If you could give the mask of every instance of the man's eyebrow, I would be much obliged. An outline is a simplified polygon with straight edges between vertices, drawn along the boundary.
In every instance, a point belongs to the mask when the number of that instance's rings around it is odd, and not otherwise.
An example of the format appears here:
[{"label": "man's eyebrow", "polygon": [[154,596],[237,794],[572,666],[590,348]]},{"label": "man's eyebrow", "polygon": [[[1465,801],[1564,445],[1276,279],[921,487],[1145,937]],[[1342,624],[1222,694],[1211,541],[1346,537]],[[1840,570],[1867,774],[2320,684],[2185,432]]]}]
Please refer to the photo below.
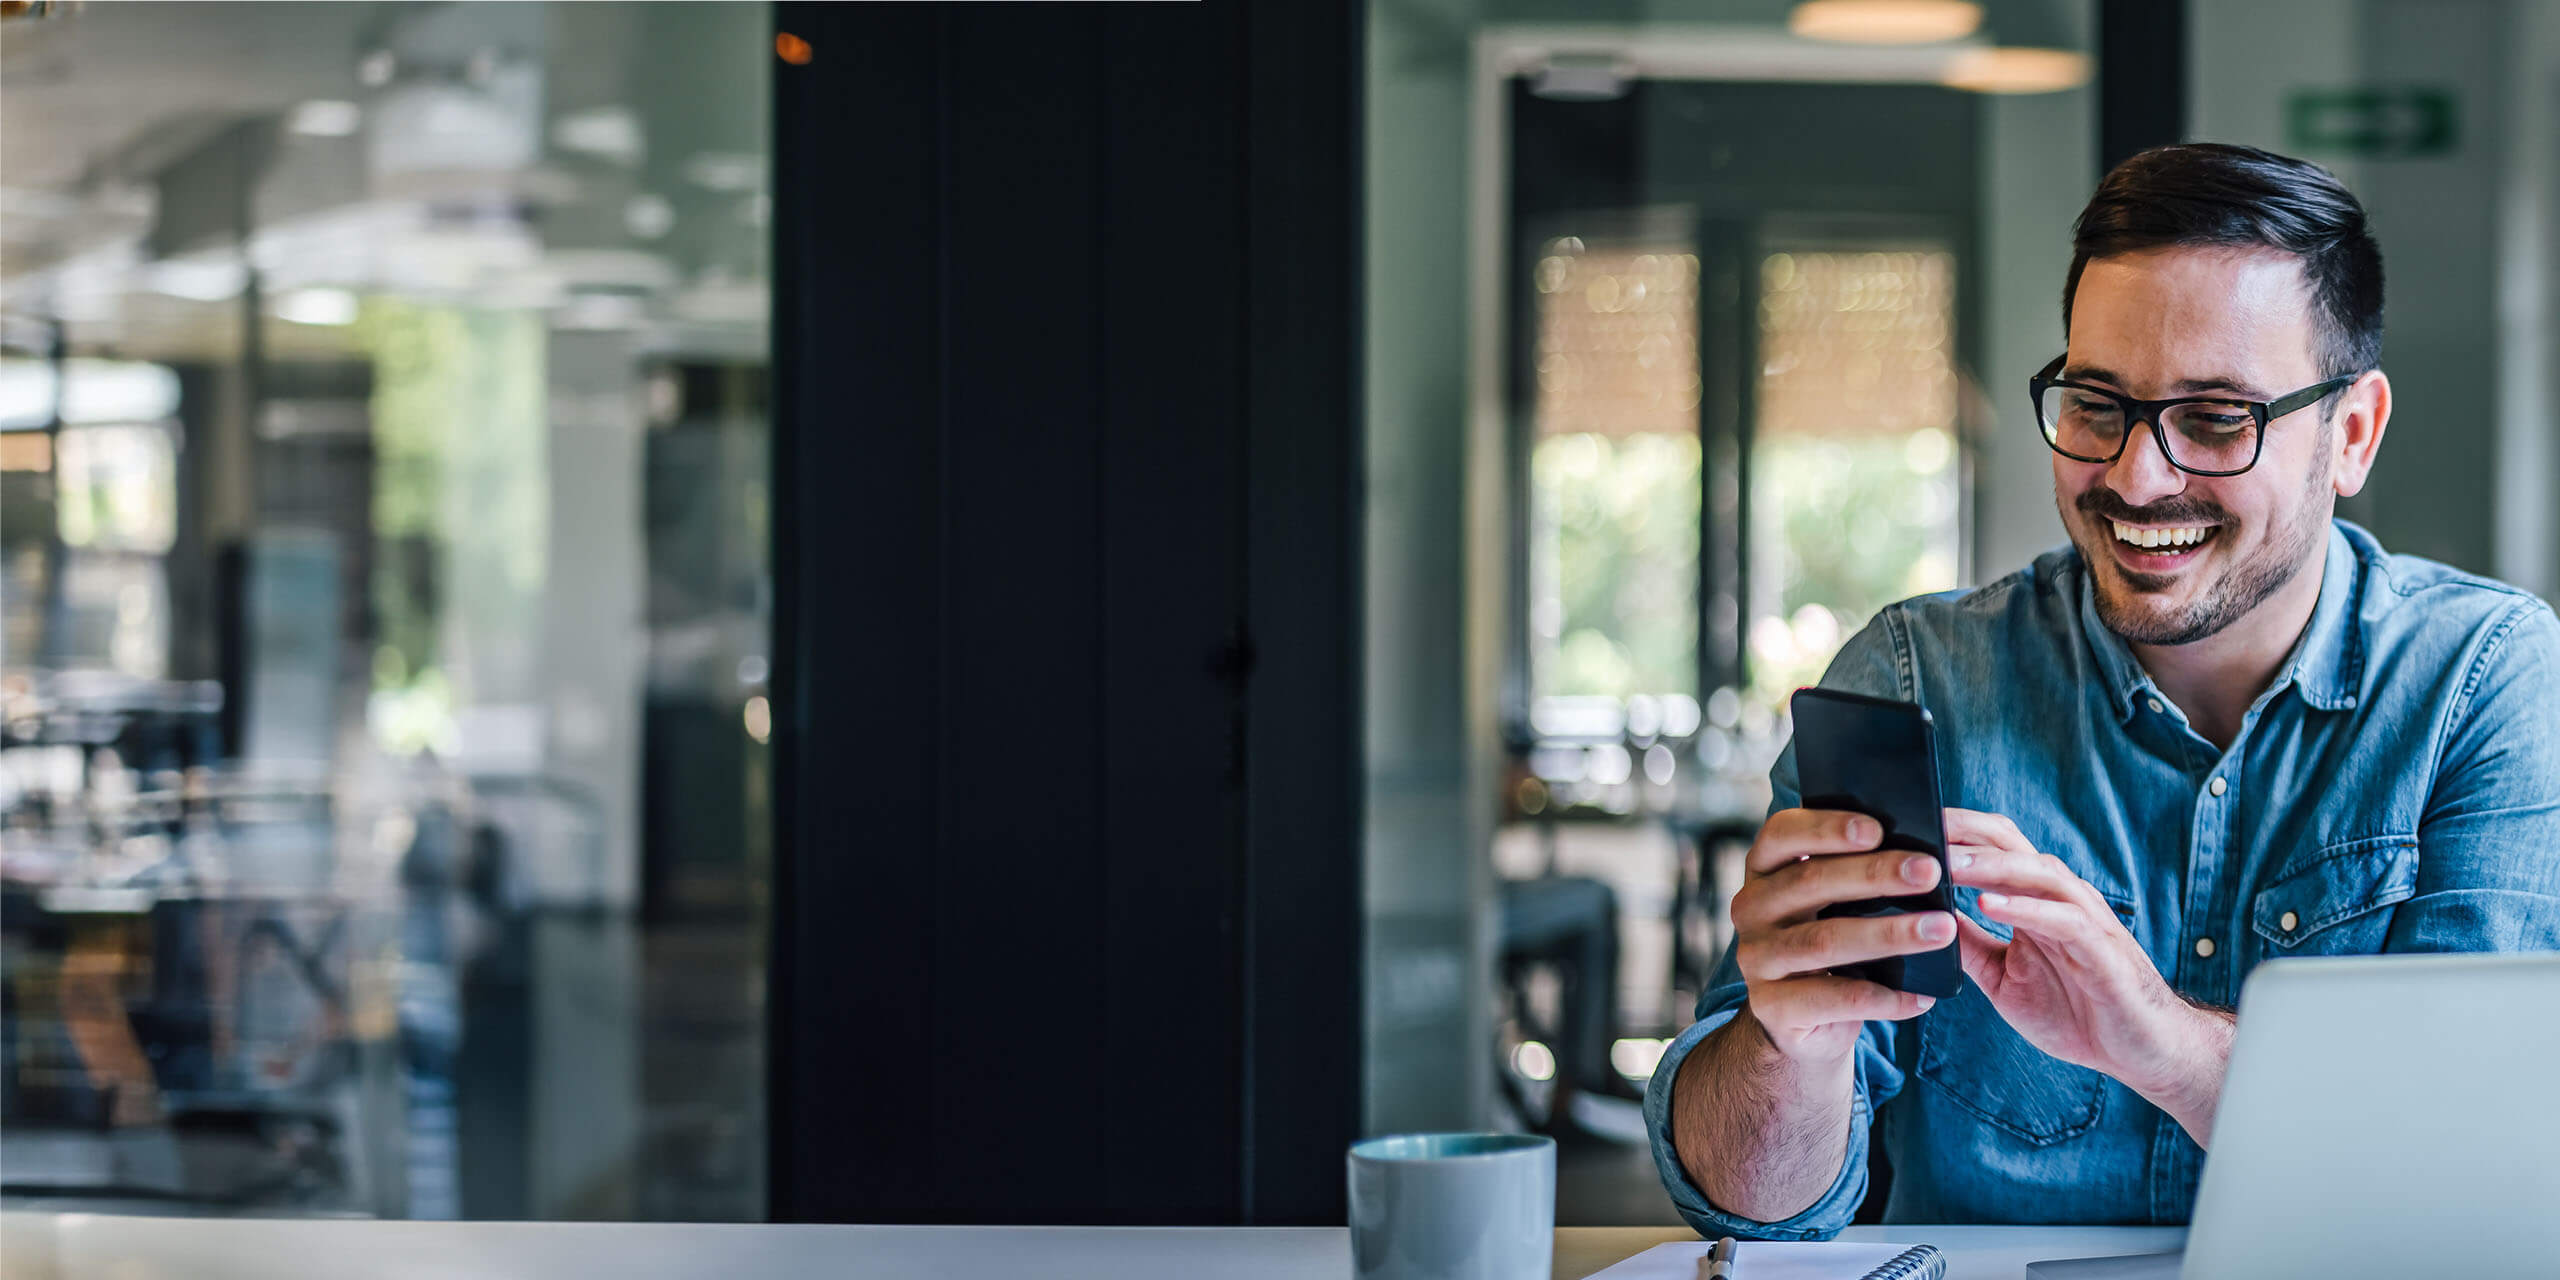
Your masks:
[{"label": "man's eyebrow", "polygon": [[2191,394],[2215,391],[2229,391],[2244,399],[2263,400],[2268,398],[2264,392],[2246,380],[2228,375],[2222,375],[2208,378],[2180,380],[2174,387],[2183,394]]},{"label": "man's eyebrow", "polygon": [[[2245,380],[2234,376],[2220,375],[2214,377],[2182,379],[2172,388],[2179,395],[2198,394],[2215,391],[2228,391],[2243,399],[2262,400],[2267,398],[2264,392]],[[2122,377],[2107,369],[2088,365],[2067,365],[2060,375],[2067,380],[2106,383],[2122,388],[2128,385]]]}]

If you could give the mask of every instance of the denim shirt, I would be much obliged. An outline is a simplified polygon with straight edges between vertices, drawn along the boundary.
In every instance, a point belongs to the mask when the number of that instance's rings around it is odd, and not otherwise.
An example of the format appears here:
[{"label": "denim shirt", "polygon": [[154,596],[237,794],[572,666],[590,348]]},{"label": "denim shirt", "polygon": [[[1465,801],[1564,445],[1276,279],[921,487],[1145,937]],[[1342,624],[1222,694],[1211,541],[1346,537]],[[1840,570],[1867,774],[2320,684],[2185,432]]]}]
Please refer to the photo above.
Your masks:
[{"label": "denim shirt", "polygon": [[[1933,715],[1946,804],[2007,815],[2039,850],[2059,857],[2103,895],[2173,988],[2206,1004],[2233,1005],[2251,968],[2271,957],[2395,952],[2560,950],[2560,620],[2535,596],[2425,560],[2385,553],[2365,530],[2341,521],[2333,528],[2315,612],[2293,652],[2223,750],[2196,733],[2096,614],[2084,561],[2066,546],[1982,590],[1922,597],[1886,608],[1841,650],[1822,685],[1922,703]],[[1783,1222],[1744,1220],[1713,1205],[1679,1164],[1669,1123],[1671,1087],[1689,1050],[1740,1010],[1746,991],[1729,950],[1689,1026],[1663,1054],[1644,1104],[1656,1162],[1676,1207],[1703,1235],[1824,1239],[1848,1224],[1865,1195],[1871,1125],[1893,1168],[1888,1222],[2181,1224],[2189,1218],[2204,1153],[2176,1121],[2109,1076],[2051,1058],[2027,1043],[1972,985],[1908,1022],[1868,1022],[1858,1043],[1845,1166],[1817,1203]],[[1772,769],[1773,811],[1799,803],[1792,749]],[[1975,889],[1958,888],[1957,907],[2004,937],[1974,906]]]}]

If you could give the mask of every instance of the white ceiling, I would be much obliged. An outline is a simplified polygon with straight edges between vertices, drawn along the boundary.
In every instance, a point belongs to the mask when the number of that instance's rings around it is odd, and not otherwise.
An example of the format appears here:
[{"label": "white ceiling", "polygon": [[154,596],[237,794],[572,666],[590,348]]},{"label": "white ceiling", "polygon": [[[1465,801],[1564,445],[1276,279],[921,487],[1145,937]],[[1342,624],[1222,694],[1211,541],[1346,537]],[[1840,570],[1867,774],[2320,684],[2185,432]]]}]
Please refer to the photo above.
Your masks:
[{"label": "white ceiling", "polygon": [[359,46],[399,4],[236,3],[177,5],[92,0],[49,15],[0,22],[0,186],[59,194],[120,169],[137,180],[227,122],[276,112],[305,99],[356,96]]},{"label": "white ceiling", "polygon": [[[575,321],[576,289],[631,293],[666,304],[652,321],[751,329],[761,318],[762,60],[767,59],[762,6],[454,3],[153,3],[94,0],[0,24],[0,280],[11,314],[69,321],[77,343],[133,349],[222,346],[237,328],[235,284],[215,288],[215,268],[237,275],[238,250],[203,233],[233,223],[227,209],[159,209],[161,198],[227,200],[218,181],[159,182],[173,161],[202,156],[223,131],[318,99],[362,104],[359,136],[283,136],[258,169],[249,249],[276,315],[294,319],[285,295],[302,286],[469,295],[497,305],[551,305]],[[649,152],[599,160],[580,151],[571,127],[589,116],[616,121]],[[396,51],[395,82],[365,86],[359,71],[368,53]],[[282,347],[345,337],[292,323],[276,330]],[[744,185],[704,175],[711,161],[754,161]],[[625,212],[637,200],[650,221]]]}]

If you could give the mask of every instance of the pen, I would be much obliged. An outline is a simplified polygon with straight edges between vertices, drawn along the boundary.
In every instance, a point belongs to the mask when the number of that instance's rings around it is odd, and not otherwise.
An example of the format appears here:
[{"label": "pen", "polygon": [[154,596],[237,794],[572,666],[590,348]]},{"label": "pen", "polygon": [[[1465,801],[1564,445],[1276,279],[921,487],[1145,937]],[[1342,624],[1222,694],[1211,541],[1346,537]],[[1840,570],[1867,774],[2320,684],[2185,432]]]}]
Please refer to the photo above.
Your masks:
[{"label": "pen", "polygon": [[1735,1263],[1737,1243],[1734,1238],[1727,1236],[1719,1239],[1708,1253],[1699,1257],[1698,1270],[1699,1280],[1734,1280],[1738,1275]]}]

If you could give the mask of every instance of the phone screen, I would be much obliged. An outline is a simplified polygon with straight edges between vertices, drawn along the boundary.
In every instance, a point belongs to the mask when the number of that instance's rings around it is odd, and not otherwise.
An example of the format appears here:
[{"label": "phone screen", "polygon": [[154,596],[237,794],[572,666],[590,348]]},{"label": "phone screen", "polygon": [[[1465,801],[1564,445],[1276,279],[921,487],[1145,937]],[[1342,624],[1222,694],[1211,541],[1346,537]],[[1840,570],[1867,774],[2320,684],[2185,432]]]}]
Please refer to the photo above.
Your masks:
[{"label": "phone screen", "polygon": [[[1798,690],[1791,703],[1801,803],[1804,808],[1855,811],[1876,819],[1885,831],[1881,847],[1927,853],[1941,864],[1938,883],[1925,893],[1837,904],[1822,911],[1821,916],[1874,916],[1926,910],[1954,910],[1946,859],[1939,784],[1929,712],[1916,704],[1819,689]],[[1903,991],[1939,997],[1955,996],[1963,983],[1956,942],[1937,951],[1873,961],[1847,967],[1845,973]]]}]

